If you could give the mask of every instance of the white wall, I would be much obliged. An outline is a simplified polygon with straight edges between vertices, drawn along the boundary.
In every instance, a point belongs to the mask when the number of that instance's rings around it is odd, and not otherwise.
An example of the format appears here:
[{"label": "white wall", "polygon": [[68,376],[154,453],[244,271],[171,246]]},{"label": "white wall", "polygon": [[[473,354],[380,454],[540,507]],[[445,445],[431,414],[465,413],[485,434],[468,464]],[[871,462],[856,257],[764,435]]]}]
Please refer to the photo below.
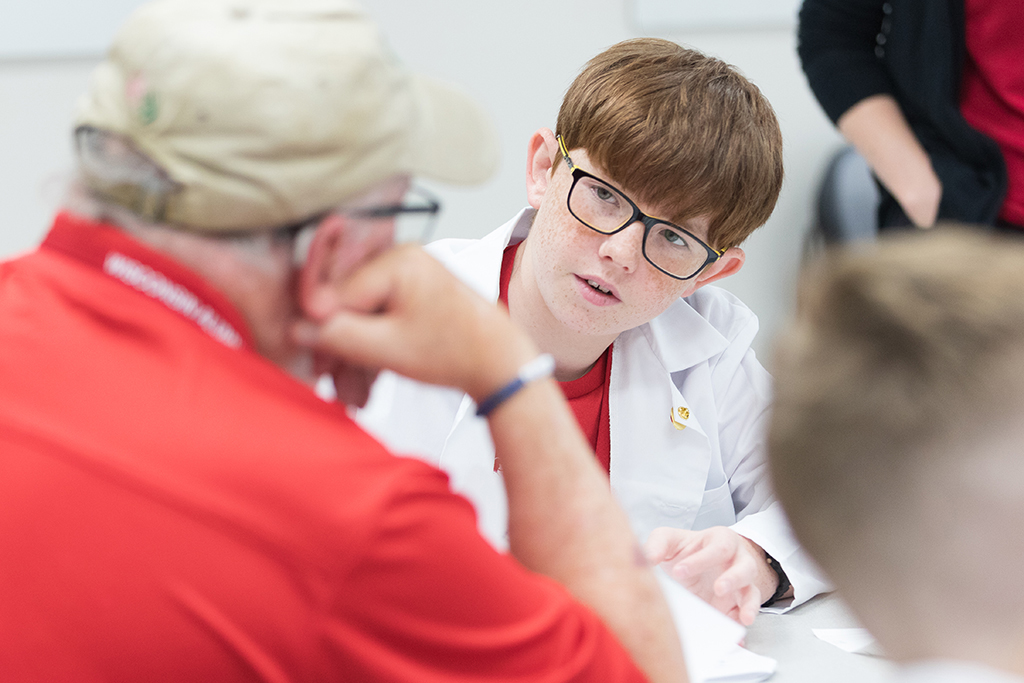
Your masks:
[{"label": "white wall", "polygon": [[[772,220],[747,241],[747,266],[722,284],[738,294],[761,317],[762,331],[757,347],[762,356],[790,307],[803,239],[808,227],[816,183],[827,157],[840,140],[810,95],[796,59],[793,27],[779,28],[649,33],[632,21],[634,0],[516,0],[512,2],[469,0],[363,0],[405,62],[426,73],[460,83],[481,100],[494,116],[501,134],[502,164],[496,177],[480,188],[460,189],[432,186],[446,201],[438,236],[479,236],[503,222],[524,204],[525,145],[530,134],[539,126],[553,126],[563,92],[586,60],[615,41],[641,35],[657,35],[697,47],[737,66],[766,93],[779,115],[785,141],[786,184]],[[61,195],[61,181],[71,167],[69,123],[74,104],[98,56],[73,59],[0,61],[0,225],[0,257],[28,248],[42,236]]]},{"label": "white wall", "polygon": [[14,61],[0,60],[0,214],[0,258],[30,248],[44,234],[53,211],[59,203],[72,163],[70,122],[77,97],[85,88],[96,58]]}]

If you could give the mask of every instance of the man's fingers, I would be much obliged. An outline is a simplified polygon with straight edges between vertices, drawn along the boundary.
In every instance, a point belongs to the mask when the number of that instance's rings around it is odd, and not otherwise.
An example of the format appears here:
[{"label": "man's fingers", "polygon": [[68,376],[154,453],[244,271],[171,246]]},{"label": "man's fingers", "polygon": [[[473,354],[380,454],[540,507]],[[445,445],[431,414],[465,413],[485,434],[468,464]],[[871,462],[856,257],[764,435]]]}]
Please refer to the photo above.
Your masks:
[{"label": "man's fingers", "polygon": [[384,308],[392,295],[395,284],[394,279],[398,271],[389,266],[389,262],[403,255],[389,252],[362,265],[342,282],[338,283],[323,282],[320,286],[316,286],[306,308],[306,313],[319,322],[325,321],[339,311],[346,310],[364,313],[371,313]]},{"label": "man's fingers", "polygon": [[297,342],[329,356],[328,362],[338,368],[344,367],[345,374],[340,377],[334,372],[339,401],[346,395],[346,402],[356,406],[360,404],[355,393],[363,383],[371,382],[380,367],[424,381],[438,381],[431,372],[424,372],[425,363],[419,356],[418,347],[405,344],[406,335],[402,333],[401,322],[386,316],[370,315],[341,311],[333,315],[321,326],[301,322],[293,328],[293,336]]},{"label": "man's fingers", "polygon": [[342,311],[332,315],[320,327],[306,323],[299,323],[293,330],[293,335],[298,343],[323,351],[328,352],[350,364],[378,366],[373,360],[380,357],[384,351],[395,343],[393,322],[385,318]]}]

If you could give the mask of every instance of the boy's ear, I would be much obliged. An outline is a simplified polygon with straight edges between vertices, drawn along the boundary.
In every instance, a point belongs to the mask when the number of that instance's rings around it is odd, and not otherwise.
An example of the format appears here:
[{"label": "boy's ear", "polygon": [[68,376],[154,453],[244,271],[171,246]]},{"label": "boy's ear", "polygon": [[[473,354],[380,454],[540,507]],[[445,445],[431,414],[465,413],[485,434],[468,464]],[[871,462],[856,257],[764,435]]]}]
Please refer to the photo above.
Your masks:
[{"label": "boy's ear", "polygon": [[695,283],[694,291],[707,284],[734,274],[739,271],[745,262],[745,253],[740,247],[731,247],[717,260],[706,268],[694,279]]},{"label": "boy's ear", "polygon": [[302,313],[310,319],[318,321],[325,319],[333,312],[333,302],[331,295],[335,290],[331,285],[334,278],[335,265],[338,260],[338,251],[341,247],[345,221],[337,220],[323,220],[316,229],[309,247],[307,257],[298,275],[298,301]]},{"label": "boy's ear", "polygon": [[528,201],[531,207],[538,209],[540,206],[549,184],[555,160],[560,153],[555,135],[549,128],[541,128],[531,136],[528,147],[526,182]]}]

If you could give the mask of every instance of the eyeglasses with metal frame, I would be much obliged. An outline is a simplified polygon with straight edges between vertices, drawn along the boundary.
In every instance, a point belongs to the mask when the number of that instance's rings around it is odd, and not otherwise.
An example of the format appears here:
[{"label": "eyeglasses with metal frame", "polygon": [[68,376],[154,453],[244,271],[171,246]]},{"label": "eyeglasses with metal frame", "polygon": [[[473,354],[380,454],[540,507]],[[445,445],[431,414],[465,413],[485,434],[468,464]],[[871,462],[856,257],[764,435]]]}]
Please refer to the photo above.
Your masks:
[{"label": "eyeglasses with metal frame", "polygon": [[560,151],[574,179],[567,197],[567,205],[571,214],[588,228],[605,235],[616,234],[637,221],[642,222],[645,229],[642,246],[642,254],[649,263],[661,272],[675,279],[688,280],[696,276],[706,267],[720,258],[726,250],[716,250],[688,230],[671,222],[647,215],[623,192],[611,184],[580,168],[572,161],[562,137],[558,134],[557,139]]},{"label": "eyeglasses with metal frame", "polygon": [[428,191],[415,185],[407,190],[405,197],[401,203],[361,207],[341,207],[295,224],[275,229],[274,234],[285,239],[293,239],[306,228],[318,224],[323,218],[332,213],[338,213],[357,220],[395,220],[395,243],[426,243],[429,239],[441,207],[440,201]]}]

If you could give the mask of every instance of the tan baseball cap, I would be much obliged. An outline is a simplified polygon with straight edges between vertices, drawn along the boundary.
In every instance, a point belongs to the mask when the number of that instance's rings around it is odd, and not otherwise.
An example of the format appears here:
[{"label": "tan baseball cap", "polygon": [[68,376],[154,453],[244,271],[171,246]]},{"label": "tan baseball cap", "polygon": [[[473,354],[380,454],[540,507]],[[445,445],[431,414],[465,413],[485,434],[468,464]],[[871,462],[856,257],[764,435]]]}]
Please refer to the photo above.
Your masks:
[{"label": "tan baseball cap", "polygon": [[[94,72],[88,94],[81,100],[75,125],[116,132],[163,168],[177,189],[159,201],[142,201],[121,189],[107,194],[147,218],[199,231],[259,230],[295,223],[328,210],[379,181],[402,172],[457,184],[481,182],[497,168],[497,143],[489,118],[470,98],[455,87],[409,72],[397,59],[361,6],[349,0],[157,0],[138,9],[121,28],[104,62]],[[86,184],[103,184],[83,167]]]}]

